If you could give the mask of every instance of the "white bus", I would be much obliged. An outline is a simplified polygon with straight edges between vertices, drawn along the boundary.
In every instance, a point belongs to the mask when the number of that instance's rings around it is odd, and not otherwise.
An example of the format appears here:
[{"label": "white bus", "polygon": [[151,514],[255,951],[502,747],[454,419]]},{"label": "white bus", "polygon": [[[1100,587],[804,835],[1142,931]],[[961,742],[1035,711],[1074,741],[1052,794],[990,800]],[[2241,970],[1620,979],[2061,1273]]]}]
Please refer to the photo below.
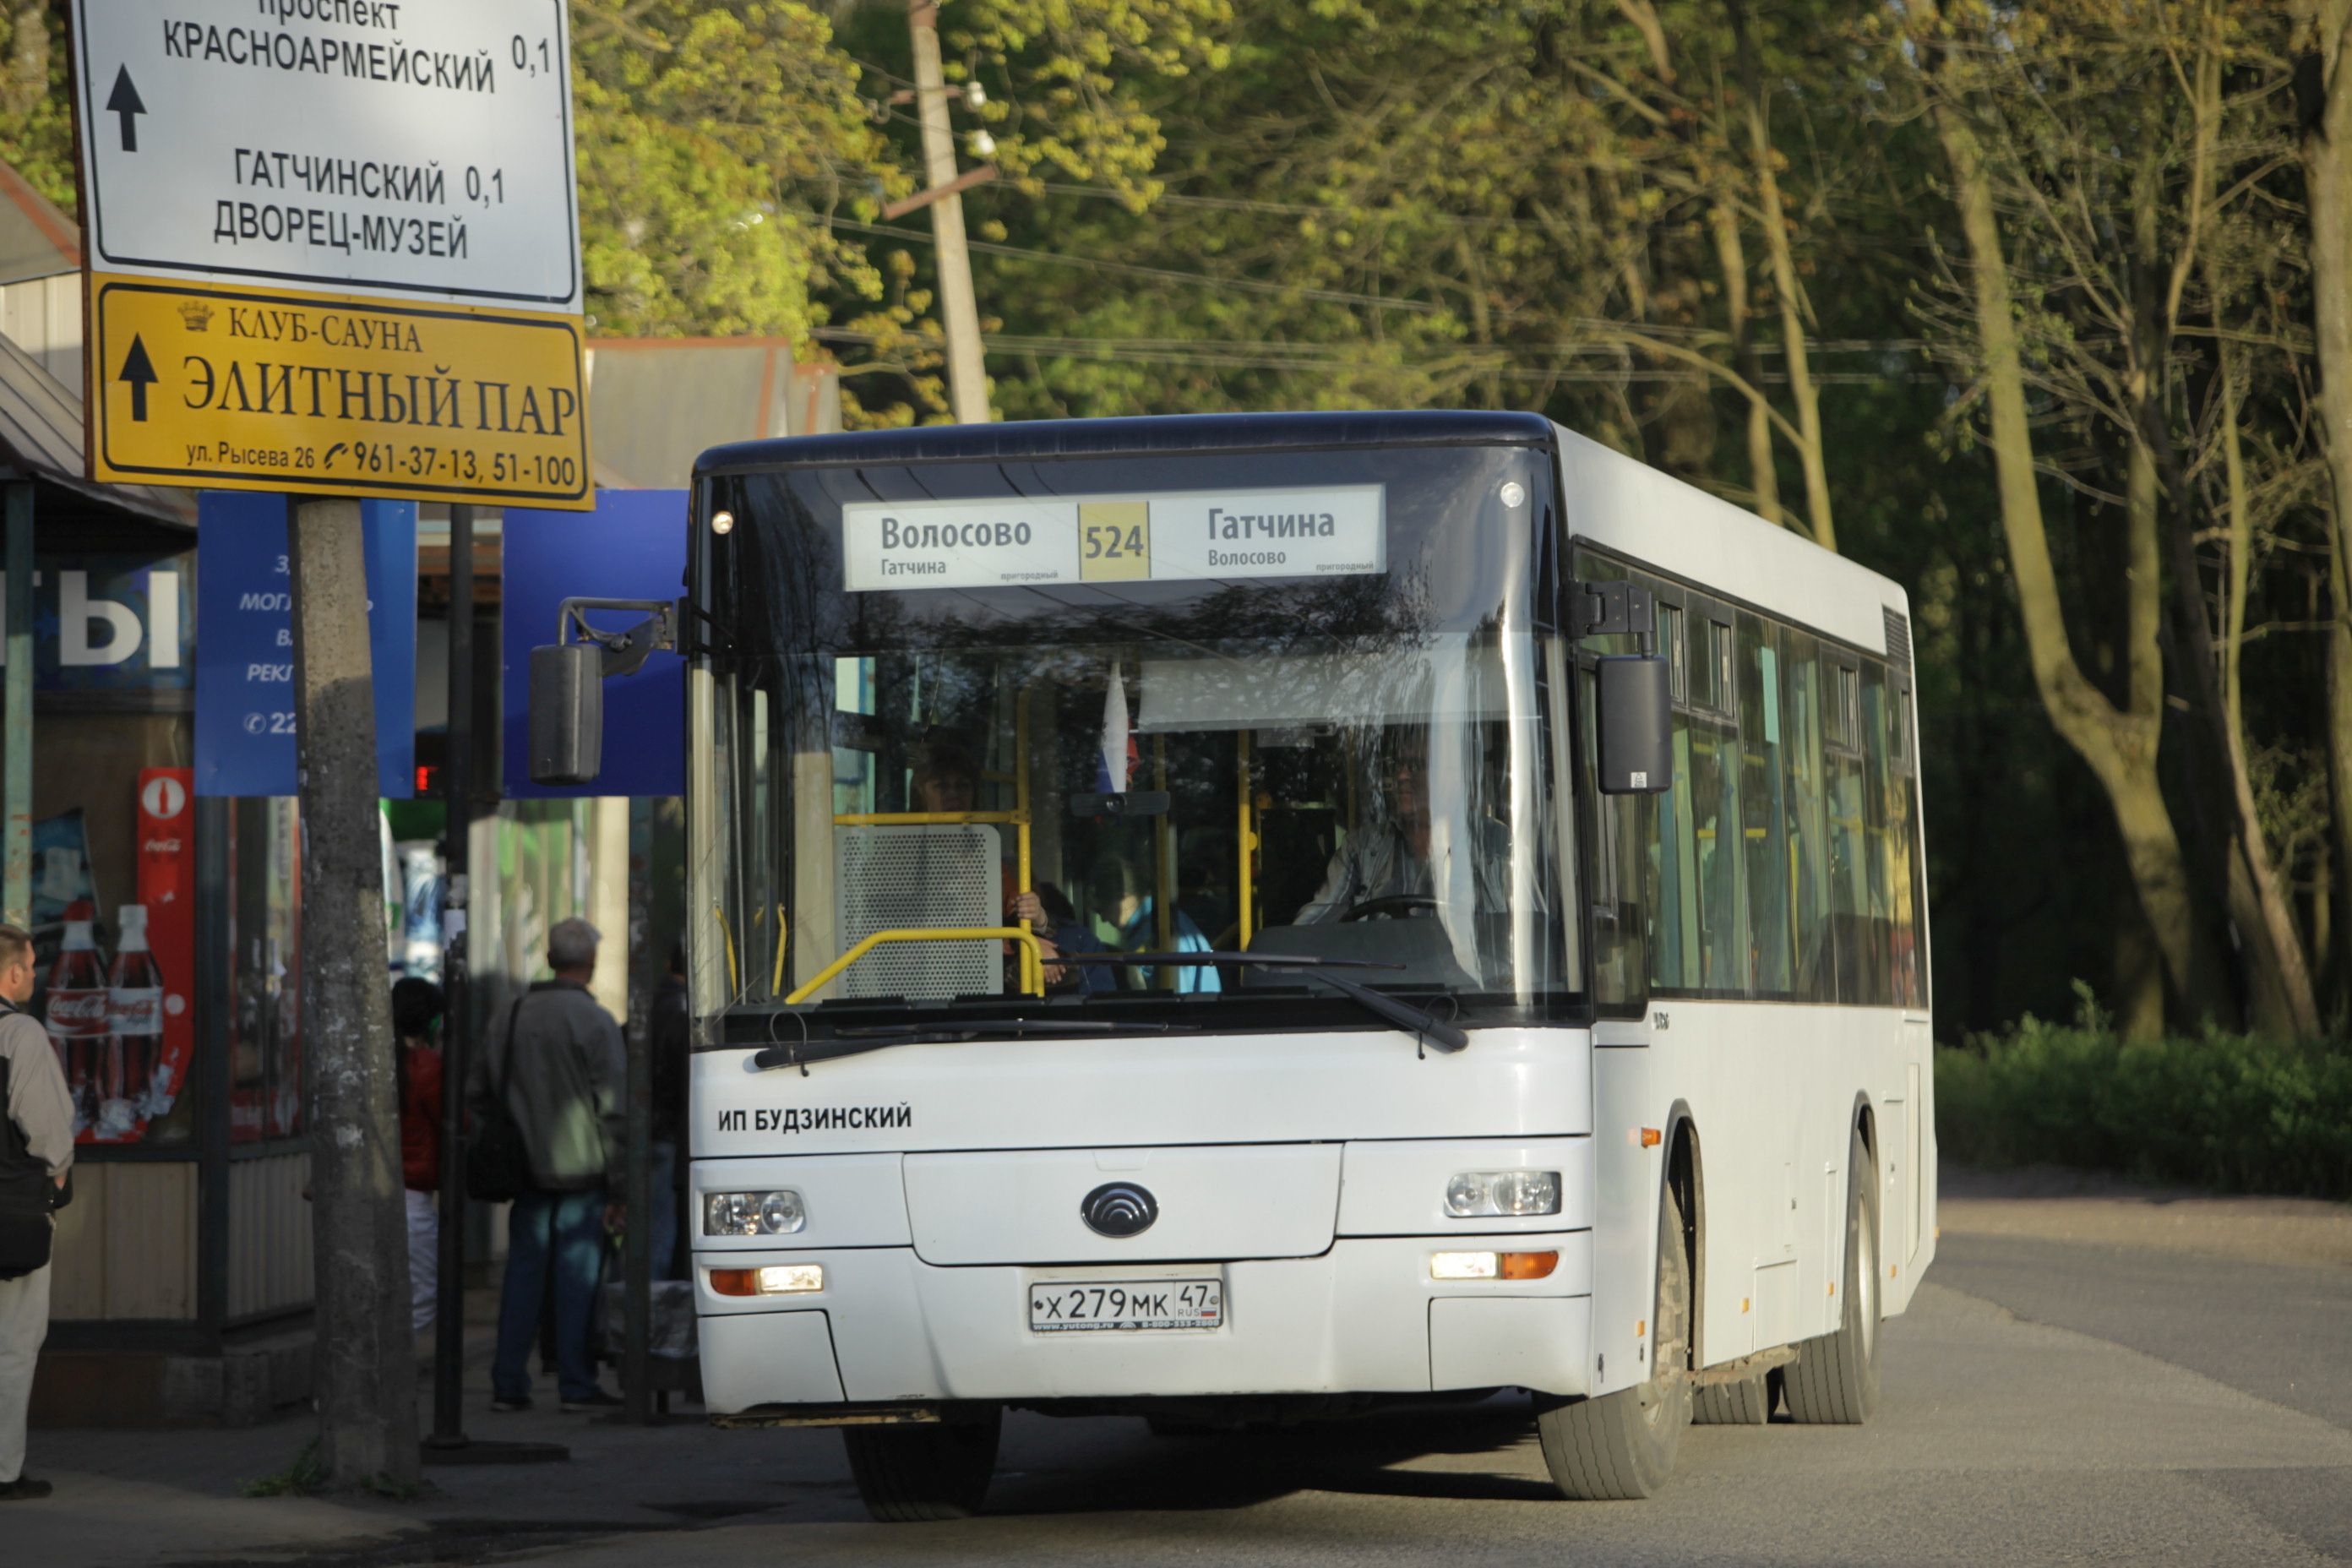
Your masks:
[{"label": "white bus", "polygon": [[[1878,1401],[1880,1321],[1903,1310],[1934,1248],[1936,1199],[1922,847],[1907,602],[1897,584],[1534,416],[1424,413],[1224,416],[929,428],[730,446],[698,465],[681,639],[688,657],[693,1255],[706,1397],[724,1421],[840,1426],[866,1505],[883,1520],[951,1518],[982,1503],[1004,1410],[1135,1415],[1196,1432],[1525,1389],[1552,1478],[1570,1498],[1645,1497],[1666,1479],[1688,1421],[1864,1422]],[[545,777],[593,772],[596,651],[580,679],[533,695]]]}]

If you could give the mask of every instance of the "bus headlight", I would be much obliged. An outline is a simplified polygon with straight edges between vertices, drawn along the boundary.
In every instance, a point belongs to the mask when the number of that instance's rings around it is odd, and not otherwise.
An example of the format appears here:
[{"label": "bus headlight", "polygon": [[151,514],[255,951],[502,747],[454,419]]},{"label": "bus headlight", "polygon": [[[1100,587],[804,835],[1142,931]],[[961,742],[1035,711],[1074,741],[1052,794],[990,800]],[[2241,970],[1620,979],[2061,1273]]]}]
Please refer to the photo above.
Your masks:
[{"label": "bus headlight", "polygon": [[1513,1217],[1557,1215],[1560,1209],[1560,1175],[1555,1171],[1464,1172],[1454,1176],[1448,1184],[1445,1199],[1446,1213],[1453,1217]]},{"label": "bus headlight", "polygon": [[805,1211],[800,1193],[787,1189],[768,1192],[705,1194],[704,1233],[708,1236],[751,1236],[792,1234],[802,1230],[805,1224]]}]

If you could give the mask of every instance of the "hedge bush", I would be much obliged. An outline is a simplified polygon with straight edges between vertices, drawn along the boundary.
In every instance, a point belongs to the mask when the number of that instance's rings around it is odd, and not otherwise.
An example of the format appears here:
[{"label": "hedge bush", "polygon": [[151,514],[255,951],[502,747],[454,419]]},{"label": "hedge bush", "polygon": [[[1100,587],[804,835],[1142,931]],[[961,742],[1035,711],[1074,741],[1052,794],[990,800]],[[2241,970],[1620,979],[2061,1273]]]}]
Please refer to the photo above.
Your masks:
[{"label": "hedge bush", "polygon": [[2352,1048],[2341,1042],[2287,1042],[2216,1032],[2144,1044],[2125,1044],[2083,988],[2083,1012],[2071,1026],[2028,1018],[2009,1033],[1972,1037],[1965,1047],[1939,1049],[1936,1066],[1937,1127],[1941,1154],[1958,1163],[1993,1166],[2043,1163],[2109,1171],[2141,1180],[2188,1184],[2225,1191],[2352,1199]]}]

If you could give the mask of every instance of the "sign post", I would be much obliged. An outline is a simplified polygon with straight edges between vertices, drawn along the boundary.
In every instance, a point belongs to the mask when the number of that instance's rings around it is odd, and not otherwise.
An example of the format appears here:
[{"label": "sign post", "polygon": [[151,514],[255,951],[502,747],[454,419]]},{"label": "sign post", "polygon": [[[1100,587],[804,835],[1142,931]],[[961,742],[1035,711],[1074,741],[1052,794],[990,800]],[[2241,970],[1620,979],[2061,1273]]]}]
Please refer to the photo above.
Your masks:
[{"label": "sign post", "polygon": [[302,858],[304,997],[317,1057],[313,1163],[321,1454],[335,1485],[414,1484],[419,1471],[404,1216],[390,1020],[381,953],[383,903],[375,802],[375,737],[360,497],[517,500],[549,509],[591,508],[565,0],[73,0],[89,328],[86,452],[91,479],[288,492],[298,797],[309,850]]}]

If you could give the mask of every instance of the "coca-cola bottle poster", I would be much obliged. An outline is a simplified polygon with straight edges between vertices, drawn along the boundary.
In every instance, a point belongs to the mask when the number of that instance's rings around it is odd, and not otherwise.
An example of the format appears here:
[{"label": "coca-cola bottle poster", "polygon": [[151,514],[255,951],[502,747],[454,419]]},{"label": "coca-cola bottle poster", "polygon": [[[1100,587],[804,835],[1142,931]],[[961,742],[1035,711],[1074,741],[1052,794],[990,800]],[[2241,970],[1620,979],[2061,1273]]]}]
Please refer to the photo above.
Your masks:
[{"label": "coca-cola bottle poster", "polygon": [[135,821],[137,862],[133,900],[102,910],[89,865],[83,814],[79,809],[36,824],[33,917],[42,979],[37,1005],[68,1080],[79,1142],[133,1142],[145,1138],[152,1124],[170,1112],[186,1081],[194,1047],[194,858],[191,771],[147,769],[139,775]]}]

